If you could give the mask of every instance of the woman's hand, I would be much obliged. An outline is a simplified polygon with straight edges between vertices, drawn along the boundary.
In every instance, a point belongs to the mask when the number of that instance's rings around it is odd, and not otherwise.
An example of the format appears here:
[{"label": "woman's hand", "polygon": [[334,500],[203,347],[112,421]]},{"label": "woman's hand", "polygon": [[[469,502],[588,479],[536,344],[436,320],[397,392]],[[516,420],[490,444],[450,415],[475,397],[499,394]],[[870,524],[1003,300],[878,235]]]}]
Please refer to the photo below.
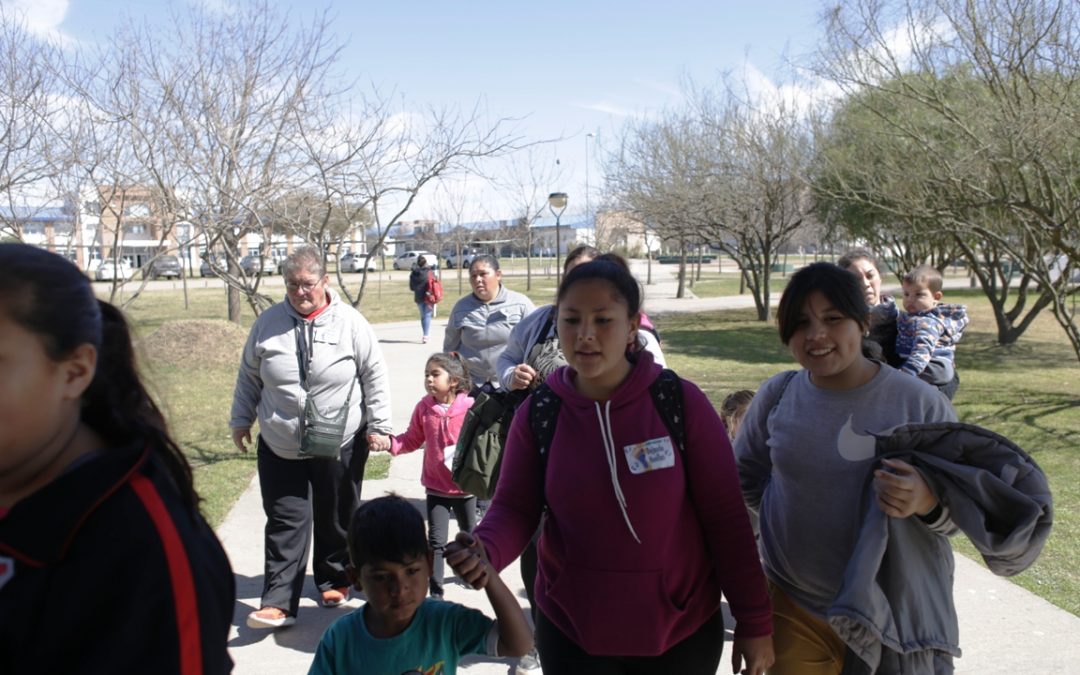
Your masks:
[{"label": "woman's hand", "polygon": [[537,376],[537,371],[527,364],[522,363],[515,367],[511,380],[509,389],[514,390],[519,390],[529,388]]},{"label": "woman's hand", "polygon": [[914,514],[923,515],[930,513],[937,505],[938,501],[920,472],[907,462],[893,459],[881,459],[885,468],[874,470],[874,486],[877,493],[877,504],[886,515],[898,518],[906,518]]},{"label": "woman's hand", "polygon": [[[772,636],[762,636],[750,638],[735,638],[732,653],[732,672],[736,674],[749,675],[764,675],[767,669],[774,664],[775,659]],[[740,672],[740,667],[745,661],[745,667]]]},{"label": "woman's hand", "polygon": [[482,589],[487,585],[489,578],[489,564],[482,543],[471,535],[464,532],[459,532],[454,541],[447,545],[444,552],[444,559],[451,567],[459,578],[475,589]]},{"label": "woman's hand", "polygon": [[389,451],[391,447],[391,441],[389,435],[371,433],[367,435],[367,442],[370,450],[379,451]]},{"label": "woman's hand", "polygon": [[240,427],[232,429],[232,439],[235,445],[243,454],[249,451],[247,445],[251,443],[252,439],[251,438],[250,427]]}]

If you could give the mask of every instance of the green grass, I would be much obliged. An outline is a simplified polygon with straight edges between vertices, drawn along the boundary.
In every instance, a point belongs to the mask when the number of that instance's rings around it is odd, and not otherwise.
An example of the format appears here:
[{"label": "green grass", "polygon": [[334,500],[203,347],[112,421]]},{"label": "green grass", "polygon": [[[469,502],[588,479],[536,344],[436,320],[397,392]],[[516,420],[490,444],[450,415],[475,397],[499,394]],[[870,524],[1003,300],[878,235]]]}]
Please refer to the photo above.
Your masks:
[{"label": "green grass", "polygon": [[[996,345],[993,318],[989,305],[978,291],[949,291],[949,301],[967,303],[972,320],[958,351],[958,367],[962,380],[954,403],[960,420],[991,429],[1007,437],[1029,452],[1048,476],[1054,498],[1054,529],[1039,560],[1028,570],[1014,578],[1015,582],[1071,613],[1080,615],[1080,480],[1080,455],[1076,450],[1080,445],[1080,366],[1052,317],[1044,312],[1017,344],[1005,347]],[[700,385],[717,407],[727,393],[740,388],[756,389],[764,379],[782,370],[797,367],[788,351],[780,344],[774,324],[755,322],[752,309],[696,314],[664,314],[658,317],[668,365]],[[979,555],[967,539],[961,536],[953,538],[955,549],[978,561]]]}]

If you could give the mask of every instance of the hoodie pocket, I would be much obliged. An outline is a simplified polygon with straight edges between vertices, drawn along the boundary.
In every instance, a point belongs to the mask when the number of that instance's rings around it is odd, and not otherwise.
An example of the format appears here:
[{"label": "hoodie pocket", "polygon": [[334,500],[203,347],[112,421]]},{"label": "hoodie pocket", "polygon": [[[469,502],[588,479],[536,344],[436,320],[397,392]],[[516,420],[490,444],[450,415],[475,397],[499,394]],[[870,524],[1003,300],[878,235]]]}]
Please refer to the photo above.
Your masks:
[{"label": "hoodie pocket", "polygon": [[664,589],[662,571],[617,571],[574,568],[567,567],[547,589],[547,595],[563,612],[571,624],[578,643],[589,653],[600,655],[651,655],[660,654],[669,634],[684,612],[674,604]]}]

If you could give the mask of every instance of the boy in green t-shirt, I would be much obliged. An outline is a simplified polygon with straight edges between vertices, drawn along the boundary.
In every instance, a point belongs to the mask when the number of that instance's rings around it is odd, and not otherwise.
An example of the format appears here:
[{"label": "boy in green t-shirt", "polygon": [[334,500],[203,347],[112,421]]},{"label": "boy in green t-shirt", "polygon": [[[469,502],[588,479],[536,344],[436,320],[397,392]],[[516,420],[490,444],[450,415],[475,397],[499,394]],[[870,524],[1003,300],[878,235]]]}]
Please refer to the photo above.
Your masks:
[{"label": "boy in green t-shirt", "polygon": [[532,648],[532,634],[519,604],[493,569],[484,577],[484,588],[495,611],[494,621],[479,611],[455,603],[427,598],[433,560],[421,514],[400,496],[392,495],[368,501],[354,513],[347,540],[352,564],[346,569],[356,589],[366,594],[366,605],[332,623],[321,639],[308,675],[421,672],[425,674],[452,675],[456,670],[459,658],[466,655],[521,656]]}]

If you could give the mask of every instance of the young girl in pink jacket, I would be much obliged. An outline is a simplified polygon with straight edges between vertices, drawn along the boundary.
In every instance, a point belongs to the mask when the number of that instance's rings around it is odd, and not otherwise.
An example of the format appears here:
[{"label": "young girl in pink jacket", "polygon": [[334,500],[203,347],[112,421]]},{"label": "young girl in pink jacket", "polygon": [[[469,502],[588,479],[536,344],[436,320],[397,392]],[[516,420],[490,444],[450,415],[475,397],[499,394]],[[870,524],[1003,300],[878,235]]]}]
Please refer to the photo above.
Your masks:
[{"label": "young girl in pink jacket", "polygon": [[460,490],[452,479],[449,464],[466,414],[474,400],[467,395],[471,385],[463,360],[457,353],[435,353],[428,360],[425,367],[425,388],[428,393],[416,404],[407,429],[403,434],[391,437],[390,453],[395,456],[413,451],[422,446],[425,448],[421,482],[426,489],[426,503],[430,546],[434,552],[433,572],[430,587],[431,596],[442,599],[443,594],[443,555],[447,542],[450,513],[455,514],[460,531],[471,532],[476,524],[476,498]]}]

